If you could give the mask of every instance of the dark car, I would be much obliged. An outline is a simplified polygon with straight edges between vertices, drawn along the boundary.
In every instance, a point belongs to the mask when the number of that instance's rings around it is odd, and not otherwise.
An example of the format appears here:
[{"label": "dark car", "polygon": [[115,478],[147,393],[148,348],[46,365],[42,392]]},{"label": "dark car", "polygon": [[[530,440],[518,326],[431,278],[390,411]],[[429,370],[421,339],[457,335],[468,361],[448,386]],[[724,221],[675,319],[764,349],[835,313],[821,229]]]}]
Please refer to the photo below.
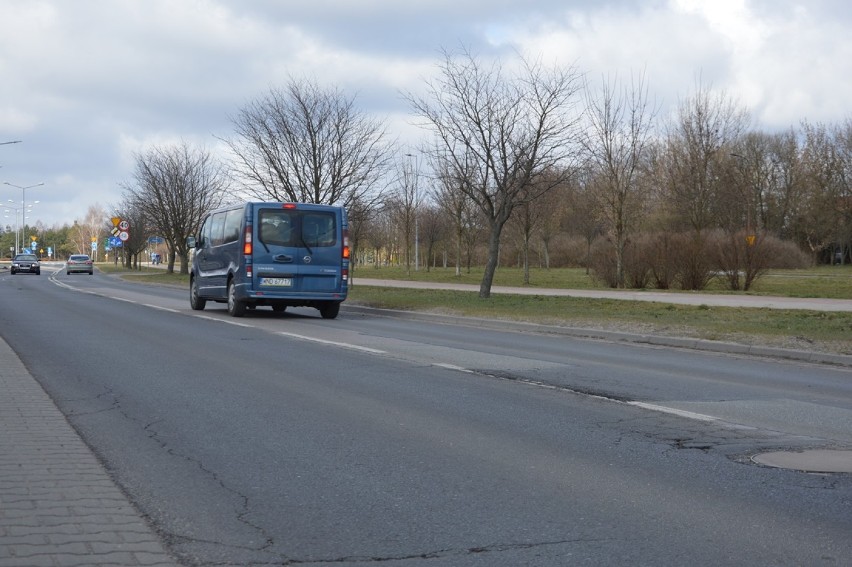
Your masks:
[{"label": "dark car", "polygon": [[20,272],[29,273],[40,274],[40,264],[36,255],[32,254],[19,254],[14,257],[11,266],[11,274],[15,274]]},{"label": "dark car", "polygon": [[70,256],[66,263],[66,274],[79,273],[87,273],[92,276],[93,272],[93,263],[90,257],[84,254],[75,254]]}]

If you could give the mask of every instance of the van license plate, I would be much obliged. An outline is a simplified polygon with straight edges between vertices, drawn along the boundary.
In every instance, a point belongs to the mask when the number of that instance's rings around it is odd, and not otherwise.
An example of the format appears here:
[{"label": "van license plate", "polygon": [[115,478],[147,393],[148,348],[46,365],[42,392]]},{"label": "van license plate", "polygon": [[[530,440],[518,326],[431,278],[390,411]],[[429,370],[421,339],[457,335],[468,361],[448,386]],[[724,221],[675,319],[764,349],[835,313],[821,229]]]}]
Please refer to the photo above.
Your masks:
[{"label": "van license plate", "polygon": [[267,286],[289,287],[292,286],[292,278],[261,278],[260,285]]}]

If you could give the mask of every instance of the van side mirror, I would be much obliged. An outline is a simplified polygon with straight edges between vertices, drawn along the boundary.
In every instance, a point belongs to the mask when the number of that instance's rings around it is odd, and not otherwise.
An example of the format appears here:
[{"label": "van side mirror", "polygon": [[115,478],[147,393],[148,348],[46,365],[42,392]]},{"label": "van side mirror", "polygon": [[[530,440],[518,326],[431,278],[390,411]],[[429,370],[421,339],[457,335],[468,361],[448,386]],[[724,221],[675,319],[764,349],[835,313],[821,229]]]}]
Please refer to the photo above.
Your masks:
[{"label": "van side mirror", "polygon": [[186,244],[187,248],[192,249],[196,248],[196,239],[194,236],[190,236],[186,238]]}]

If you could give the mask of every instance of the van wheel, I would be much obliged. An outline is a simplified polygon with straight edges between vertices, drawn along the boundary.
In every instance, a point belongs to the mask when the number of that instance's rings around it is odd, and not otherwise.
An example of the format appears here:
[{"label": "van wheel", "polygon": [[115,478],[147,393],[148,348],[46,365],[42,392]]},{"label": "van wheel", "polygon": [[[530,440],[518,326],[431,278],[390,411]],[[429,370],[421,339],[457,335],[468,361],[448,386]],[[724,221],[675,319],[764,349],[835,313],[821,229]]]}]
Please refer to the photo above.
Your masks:
[{"label": "van wheel", "polygon": [[282,313],[286,311],[287,307],[287,305],[279,304],[273,304],[272,306],[272,310],[277,313]]},{"label": "van wheel", "polygon": [[322,307],[318,308],[323,319],[332,319],[336,318],[339,313],[340,307],[340,302],[326,302]]},{"label": "van wheel", "polygon": [[206,305],[206,299],[200,297],[196,278],[192,277],[190,283],[190,305],[193,310],[203,310]]},{"label": "van wheel", "polygon": [[228,282],[227,305],[227,309],[229,314],[234,317],[241,317],[245,315],[247,306],[245,302],[237,300],[235,296],[235,285],[232,279]]}]

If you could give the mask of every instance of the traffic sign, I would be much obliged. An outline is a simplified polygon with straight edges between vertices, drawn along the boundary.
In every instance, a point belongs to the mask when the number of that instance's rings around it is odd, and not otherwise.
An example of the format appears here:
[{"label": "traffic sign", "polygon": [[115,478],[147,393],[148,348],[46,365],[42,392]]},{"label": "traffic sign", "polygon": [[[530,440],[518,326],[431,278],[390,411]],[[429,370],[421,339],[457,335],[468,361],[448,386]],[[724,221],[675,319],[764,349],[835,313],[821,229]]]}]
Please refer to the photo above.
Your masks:
[{"label": "traffic sign", "polygon": [[165,242],[165,238],[158,236],[152,236],[148,238],[148,242],[152,244],[160,244],[164,242]]}]

